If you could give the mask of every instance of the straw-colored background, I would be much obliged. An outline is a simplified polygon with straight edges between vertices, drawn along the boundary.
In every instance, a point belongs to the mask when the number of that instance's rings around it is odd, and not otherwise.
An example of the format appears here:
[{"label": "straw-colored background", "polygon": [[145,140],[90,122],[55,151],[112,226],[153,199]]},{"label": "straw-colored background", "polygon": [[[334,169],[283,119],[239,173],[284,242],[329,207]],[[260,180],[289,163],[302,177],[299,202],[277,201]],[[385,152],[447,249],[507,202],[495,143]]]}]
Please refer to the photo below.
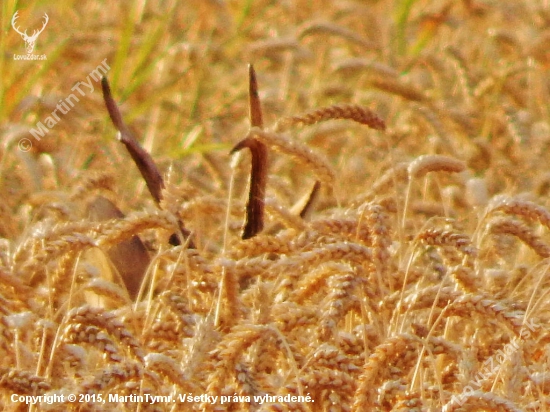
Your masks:
[{"label": "straw-colored background", "polygon": [[[544,0],[500,1],[352,1],[267,1],[235,0],[107,2],[95,1],[4,1],[1,5],[0,70],[0,355],[0,401],[3,410],[24,411],[28,405],[12,402],[11,395],[173,395],[249,396],[250,402],[159,403],[136,402],[35,405],[30,410],[301,410],[305,411],[442,410],[548,410],[548,276],[550,249],[549,173],[550,113],[550,5]],[[280,118],[336,104],[360,104],[386,121],[386,131],[374,130],[350,120],[331,120],[305,128],[292,127],[283,136],[297,148],[290,156],[271,148],[264,232],[249,240],[240,241],[248,188],[249,152],[231,157],[229,152],[248,132],[248,62],[256,68],[266,129]],[[125,120],[155,160],[167,184],[161,209],[157,207],[107,115],[98,81],[39,141],[28,132],[47,117],[105,60],[110,69],[106,74]],[[119,254],[119,269],[144,258],[149,261],[139,301],[132,301],[108,255],[138,234],[144,247]],[[10,25],[16,10],[18,27],[29,34],[42,26],[45,12],[50,20],[37,39],[34,54],[48,57],[40,61],[14,60],[14,55],[26,55],[23,39]],[[127,216],[96,223],[85,210],[98,194],[112,201]],[[177,228],[176,217],[191,231],[197,249],[169,245],[168,238]],[[300,203],[318,178],[323,182],[320,195],[307,217],[299,217]],[[254,402],[254,395],[311,395],[310,403]]]}]

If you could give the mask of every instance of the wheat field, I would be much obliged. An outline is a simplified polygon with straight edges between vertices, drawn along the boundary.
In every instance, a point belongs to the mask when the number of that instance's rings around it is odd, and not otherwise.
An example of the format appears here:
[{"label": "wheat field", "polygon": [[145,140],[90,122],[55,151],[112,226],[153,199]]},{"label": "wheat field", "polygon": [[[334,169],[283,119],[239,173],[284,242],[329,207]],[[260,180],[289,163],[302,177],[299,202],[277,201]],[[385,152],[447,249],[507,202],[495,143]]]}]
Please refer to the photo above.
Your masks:
[{"label": "wheat field", "polygon": [[[550,411],[549,331],[550,275],[550,153],[550,3],[546,0],[493,1],[489,0],[300,0],[292,1],[212,0],[119,2],[26,1],[4,0],[1,5],[0,168],[0,409],[10,411]],[[17,10],[19,28],[30,33],[48,22],[36,40],[34,54],[48,57],[26,62],[13,56],[25,54],[25,44],[11,23]]]}]

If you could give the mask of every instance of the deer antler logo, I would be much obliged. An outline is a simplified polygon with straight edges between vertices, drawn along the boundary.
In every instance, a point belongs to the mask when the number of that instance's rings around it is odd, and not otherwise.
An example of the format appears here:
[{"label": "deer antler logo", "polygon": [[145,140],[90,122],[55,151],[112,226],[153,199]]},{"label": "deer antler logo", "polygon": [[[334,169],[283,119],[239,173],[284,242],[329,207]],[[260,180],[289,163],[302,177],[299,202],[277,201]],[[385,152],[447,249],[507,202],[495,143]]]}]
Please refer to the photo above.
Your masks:
[{"label": "deer antler logo", "polygon": [[33,52],[38,35],[43,31],[49,20],[49,18],[47,14],[44,15],[45,20],[41,29],[39,30],[34,30],[32,35],[30,36],[27,35],[27,31],[21,32],[16,26],[16,21],[18,17],[18,12],[17,10],[12,19],[12,26],[15,31],[20,34],[25,42],[25,46],[26,48],[27,54],[31,54]]}]

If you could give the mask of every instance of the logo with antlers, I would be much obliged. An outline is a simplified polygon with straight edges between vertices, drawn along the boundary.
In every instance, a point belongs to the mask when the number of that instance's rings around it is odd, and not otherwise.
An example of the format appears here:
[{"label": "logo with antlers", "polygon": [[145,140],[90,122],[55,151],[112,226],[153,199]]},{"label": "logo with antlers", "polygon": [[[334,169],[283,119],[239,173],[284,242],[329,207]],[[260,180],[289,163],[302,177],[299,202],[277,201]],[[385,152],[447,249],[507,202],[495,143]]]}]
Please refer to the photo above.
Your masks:
[{"label": "logo with antlers", "polygon": [[49,20],[48,16],[45,12],[44,18],[45,20],[41,29],[39,30],[34,30],[31,36],[27,35],[27,31],[22,32],[18,29],[16,25],[16,21],[18,17],[18,12],[17,10],[12,19],[12,26],[15,31],[22,37],[25,42],[25,47],[28,55],[33,52],[37,38],[42,31],[43,31]]}]

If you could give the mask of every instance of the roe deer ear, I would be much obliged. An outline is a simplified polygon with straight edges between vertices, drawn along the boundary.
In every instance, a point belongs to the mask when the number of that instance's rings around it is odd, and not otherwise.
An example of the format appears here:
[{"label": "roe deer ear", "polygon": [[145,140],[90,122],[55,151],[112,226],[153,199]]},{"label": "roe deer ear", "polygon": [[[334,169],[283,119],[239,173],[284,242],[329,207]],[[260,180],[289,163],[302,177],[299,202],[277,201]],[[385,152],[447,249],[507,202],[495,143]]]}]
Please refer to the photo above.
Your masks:
[{"label": "roe deer ear", "polygon": [[[165,187],[162,176],[153,159],[149,153],[144,149],[140,145],[124,122],[118,106],[113,98],[107,78],[103,77],[101,81],[102,85],[103,98],[111,120],[113,124],[120,134],[119,139],[125,146],[145,181],[151,195],[159,207],[162,199],[162,191]],[[185,238],[189,238],[192,232],[186,229],[182,221],[178,219],[179,228]],[[176,246],[181,244],[180,240],[177,234],[172,234],[169,241],[171,245]],[[189,248],[195,248],[194,242],[190,238],[187,243]]]},{"label": "roe deer ear", "polygon": [[[135,300],[139,292],[144,277],[150,262],[148,252],[138,236],[133,236],[131,239],[124,240],[108,249],[106,253],[118,273],[128,292],[131,298]],[[109,200],[102,196],[98,196],[88,204],[87,211],[90,219],[96,221],[101,221],[119,218],[123,218],[124,214]]]},{"label": "roe deer ear", "polygon": [[[230,152],[232,154],[244,148],[249,148],[252,156],[251,172],[249,196],[246,208],[246,220],[242,236],[242,239],[250,239],[263,230],[264,222],[264,217],[265,195],[267,180],[268,154],[267,147],[264,143],[253,137],[247,137],[236,145]],[[263,119],[260,98],[259,100],[258,88],[255,71],[251,63],[249,66],[249,115],[251,127],[256,127],[263,128]]]},{"label": "roe deer ear", "polygon": [[231,154],[235,153],[243,148],[249,148],[251,153],[251,172],[249,196],[246,208],[246,220],[242,235],[242,239],[248,239],[254,237],[263,230],[264,221],[265,194],[267,179],[267,149],[265,145],[259,141],[253,138],[246,138],[241,141],[231,150]]},{"label": "roe deer ear", "polygon": [[111,90],[107,80],[104,76],[102,79],[102,87],[105,104],[113,124],[119,132],[119,139],[125,146],[145,181],[151,195],[158,204],[162,198],[162,191],[164,184],[162,176],[150,154],[144,149],[140,145],[124,122],[121,114],[116,103],[112,97]]}]

